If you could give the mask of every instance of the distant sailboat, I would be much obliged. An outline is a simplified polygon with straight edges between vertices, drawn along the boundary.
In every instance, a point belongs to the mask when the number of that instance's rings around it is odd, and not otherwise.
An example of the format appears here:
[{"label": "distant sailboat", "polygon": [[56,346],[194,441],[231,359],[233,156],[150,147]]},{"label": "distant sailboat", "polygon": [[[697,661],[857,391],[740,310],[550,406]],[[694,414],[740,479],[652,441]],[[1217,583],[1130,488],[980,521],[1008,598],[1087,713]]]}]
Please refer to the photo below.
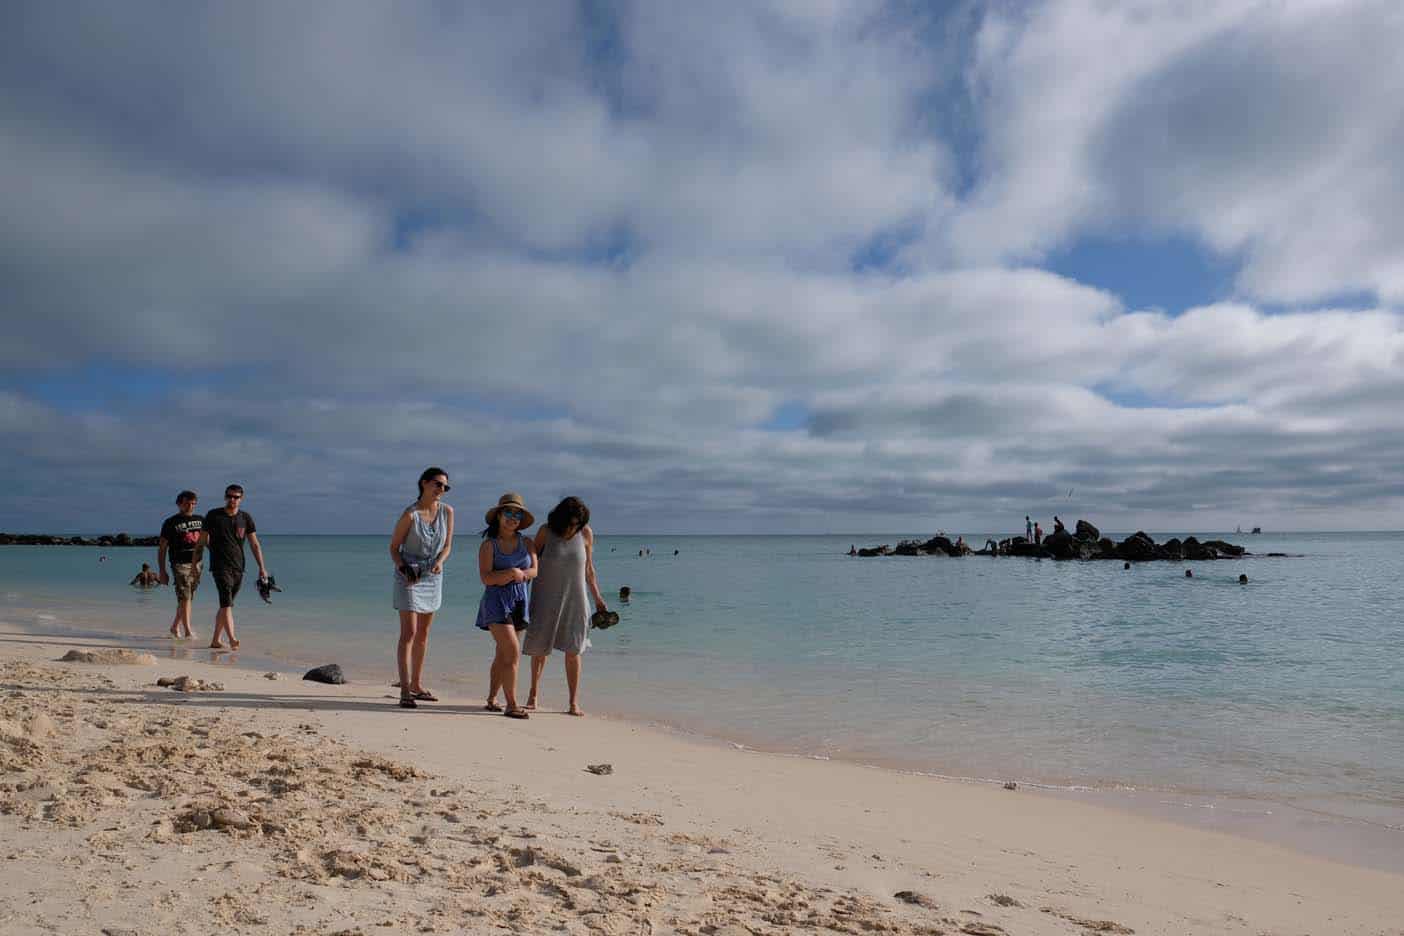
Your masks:
[{"label": "distant sailboat", "polygon": [[1243,530],[1242,532],[1241,525],[1236,527],[1236,533],[1238,534],[1242,534]]}]

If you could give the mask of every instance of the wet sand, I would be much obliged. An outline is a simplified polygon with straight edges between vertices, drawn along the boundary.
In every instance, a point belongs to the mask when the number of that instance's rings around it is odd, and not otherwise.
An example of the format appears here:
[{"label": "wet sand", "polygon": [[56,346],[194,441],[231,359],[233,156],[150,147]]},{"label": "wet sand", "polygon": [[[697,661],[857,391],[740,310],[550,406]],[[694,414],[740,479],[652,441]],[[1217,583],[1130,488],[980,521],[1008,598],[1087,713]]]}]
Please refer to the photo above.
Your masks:
[{"label": "wet sand", "polygon": [[[1321,860],[1279,847],[1019,790],[1008,791],[846,764],[741,751],[626,722],[561,715],[563,689],[550,685],[543,711],[520,723],[481,711],[481,700],[452,698],[403,712],[388,685],[324,686],[205,663],[171,660],[121,664],[57,662],[68,650],[108,648],[103,642],[34,636],[0,627],[0,933],[401,933],[511,932],[744,934],[801,932],[1022,934],[1135,933],[1404,934],[1404,876]],[[180,676],[221,683],[221,691],[181,692],[155,686],[157,678]],[[597,776],[585,768],[604,762],[613,772]]]}]

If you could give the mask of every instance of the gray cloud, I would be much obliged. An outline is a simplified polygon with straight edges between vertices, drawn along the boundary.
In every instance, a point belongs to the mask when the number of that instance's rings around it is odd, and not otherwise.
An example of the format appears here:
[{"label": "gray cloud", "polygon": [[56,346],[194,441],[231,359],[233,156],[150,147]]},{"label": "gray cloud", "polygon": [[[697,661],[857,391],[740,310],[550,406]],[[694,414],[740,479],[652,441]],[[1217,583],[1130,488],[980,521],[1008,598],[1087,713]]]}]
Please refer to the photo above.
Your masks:
[{"label": "gray cloud", "polygon": [[[300,530],[365,531],[390,523],[425,461],[449,468],[460,505],[488,504],[508,486],[545,505],[567,492],[588,497],[604,530],[802,531],[989,527],[1032,512],[1085,513],[1109,527],[1397,525],[1404,512],[1397,466],[1404,325],[1389,286],[1397,233],[1375,172],[1395,126],[1372,88],[1335,114],[1299,87],[1302,73],[1345,83],[1364,79],[1341,49],[1380,9],[1357,4],[1349,24],[1288,5],[1277,19],[1215,4],[1177,15],[1152,3],[1142,20],[1098,5],[1046,3],[1020,24],[986,12],[966,49],[967,9],[948,22],[912,22],[909,11],[878,3],[720,5],[706,10],[625,2],[596,17],[568,4],[534,9],[312,4],[190,8],[23,5],[0,14],[0,259],[5,341],[0,342],[0,527],[151,527],[180,487],[246,483],[255,505]],[[1125,222],[1184,228],[1244,257],[1244,294],[1282,299],[1356,288],[1380,295],[1377,309],[1268,314],[1245,299],[1172,314],[1126,310],[1118,297],[1022,262],[1086,229]],[[966,140],[926,112],[965,75],[980,140],[968,191],[955,165]],[[855,274],[854,251],[899,229],[917,237],[906,264]],[[1352,233],[1313,225],[1366,200]],[[1354,244],[1352,261],[1330,262],[1338,244]],[[1159,146],[1152,130],[1185,127]]]}]

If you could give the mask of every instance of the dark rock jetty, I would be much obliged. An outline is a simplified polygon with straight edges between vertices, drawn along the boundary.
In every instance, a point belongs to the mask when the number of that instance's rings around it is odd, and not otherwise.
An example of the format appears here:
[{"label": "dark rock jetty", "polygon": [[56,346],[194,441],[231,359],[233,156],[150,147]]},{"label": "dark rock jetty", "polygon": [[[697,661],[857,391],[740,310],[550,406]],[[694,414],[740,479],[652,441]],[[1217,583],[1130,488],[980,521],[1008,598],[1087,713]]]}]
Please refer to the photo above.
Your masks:
[{"label": "dark rock jetty", "polygon": [[910,540],[899,542],[895,547],[888,545],[858,549],[856,555],[865,557],[942,555],[954,557],[968,555],[1025,557],[1064,560],[1120,560],[1133,562],[1156,561],[1199,561],[1239,558],[1250,554],[1242,547],[1220,540],[1201,541],[1192,536],[1184,539],[1172,538],[1158,545],[1147,533],[1138,532],[1119,542],[1102,536],[1097,528],[1085,520],[1078,520],[1074,532],[1060,530],[1046,536],[1037,544],[1017,536],[999,541],[987,540],[983,549],[973,550],[963,544],[958,545],[946,537],[937,536],[925,541]]},{"label": "dark rock jetty", "polygon": [[0,532],[0,545],[32,545],[122,547],[136,546],[145,547],[157,547],[159,537],[155,536],[133,537],[125,532],[91,537],[36,534],[20,534]]}]

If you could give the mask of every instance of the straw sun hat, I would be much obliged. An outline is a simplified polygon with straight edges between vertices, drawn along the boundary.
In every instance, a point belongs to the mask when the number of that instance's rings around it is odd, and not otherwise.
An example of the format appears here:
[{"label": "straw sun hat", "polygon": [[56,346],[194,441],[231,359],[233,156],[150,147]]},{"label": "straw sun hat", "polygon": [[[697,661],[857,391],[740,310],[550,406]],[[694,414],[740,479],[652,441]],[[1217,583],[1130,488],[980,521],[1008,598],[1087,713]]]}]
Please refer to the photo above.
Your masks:
[{"label": "straw sun hat", "polygon": [[486,511],[485,520],[490,526],[496,522],[499,511],[505,507],[514,507],[522,511],[523,515],[519,528],[526,529],[534,524],[534,516],[526,508],[521,495],[515,492],[507,492],[500,497],[497,505]]}]

